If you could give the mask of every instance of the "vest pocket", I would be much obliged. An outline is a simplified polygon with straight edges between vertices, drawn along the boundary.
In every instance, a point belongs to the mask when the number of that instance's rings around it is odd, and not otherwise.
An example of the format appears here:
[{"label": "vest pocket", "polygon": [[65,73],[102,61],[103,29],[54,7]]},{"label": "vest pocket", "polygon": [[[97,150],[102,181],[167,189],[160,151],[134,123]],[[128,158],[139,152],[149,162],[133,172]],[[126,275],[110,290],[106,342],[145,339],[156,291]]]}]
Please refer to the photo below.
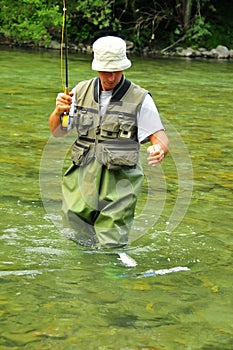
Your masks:
[{"label": "vest pocket", "polygon": [[84,145],[75,141],[71,149],[71,159],[76,166],[79,166],[82,162],[89,149],[89,147],[88,145]]},{"label": "vest pocket", "polygon": [[93,128],[93,116],[87,113],[86,110],[82,110],[77,119],[77,129],[79,136],[87,136],[90,129]]},{"label": "vest pocket", "polygon": [[96,158],[98,162],[104,165],[109,169],[116,170],[120,169],[124,167],[135,167],[139,159],[139,145],[137,142],[130,140],[126,142],[118,139],[113,142],[109,141],[105,141],[98,144],[96,148]]},{"label": "vest pocket", "polygon": [[119,137],[122,138],[136,138],[133,136],[135,136],[137,131],[137,127],[135,124],[135,116],[133,115],[123,115],[123,114],[119,116],[120,128]]},{"label": "vest pocket", "polygon": [[112,139],[118,137],[119,129],[120,124],[119,126],[118,116],[116,115],[107,115],[107,119],[104,119],[101,124],[100,129],[100,133],[101,137],[106,138]]}]

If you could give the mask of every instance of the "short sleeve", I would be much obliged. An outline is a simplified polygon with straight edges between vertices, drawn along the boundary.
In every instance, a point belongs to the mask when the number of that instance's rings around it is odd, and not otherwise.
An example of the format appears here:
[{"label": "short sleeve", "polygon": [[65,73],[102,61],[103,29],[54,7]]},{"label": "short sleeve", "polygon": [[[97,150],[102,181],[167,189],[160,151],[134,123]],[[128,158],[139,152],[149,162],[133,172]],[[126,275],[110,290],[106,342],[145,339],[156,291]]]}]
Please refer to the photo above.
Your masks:
[{"label": "short sleeve", "polygon": [[160,116],[156,106],[150,94],[147,94],[144,99],[140,110],[137,116],[138,128],[138,139],[140,143],[146,142],[148,140],[148,136],[149,136],[154,133],[161,130],[164,130],[164,127],[160,118]]}]

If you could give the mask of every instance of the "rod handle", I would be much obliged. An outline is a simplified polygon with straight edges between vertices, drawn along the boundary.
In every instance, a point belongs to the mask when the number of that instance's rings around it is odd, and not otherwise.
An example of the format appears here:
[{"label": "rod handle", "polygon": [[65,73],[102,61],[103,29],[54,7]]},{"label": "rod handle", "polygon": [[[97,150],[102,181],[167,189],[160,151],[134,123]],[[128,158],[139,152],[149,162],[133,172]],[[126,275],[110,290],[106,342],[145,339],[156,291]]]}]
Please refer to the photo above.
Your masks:
[{"label": "rod handle", "polygon": [[[62,130],[67,130],[68,126],[69,118],[69,114],[68,114],[65,112],[62,117],[62,121],[61,124]],[[69,88],[67,87],[65,87],[64,93],[67,95],[69,95]]]}]

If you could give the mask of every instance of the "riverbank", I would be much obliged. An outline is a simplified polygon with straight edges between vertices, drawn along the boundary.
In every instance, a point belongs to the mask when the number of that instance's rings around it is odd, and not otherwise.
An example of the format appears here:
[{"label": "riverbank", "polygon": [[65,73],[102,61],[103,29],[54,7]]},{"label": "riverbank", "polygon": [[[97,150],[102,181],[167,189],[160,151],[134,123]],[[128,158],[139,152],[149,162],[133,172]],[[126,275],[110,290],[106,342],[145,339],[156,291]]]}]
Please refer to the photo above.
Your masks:
[{"label": "riverbank", "polygon": [[[230,49],[223,45],[218,45],[217,47],[210,50],[203,48],[194,49],[190,47],[186,48],[179,46],[172,50],[168,48],[167,49],[157,50],[154,48],[147,47],[141,50],[140,54],[144,56],[151,57],[161,56],[180,57],[196,58],[229,59],[233,59],[233,49]],[[79,45],[70,44],[69,48],[71,51],[92,54],[92,45],[77,44]],[[129,53],[134,52],[134,44],[131,42],[127,42],[127,50]],[[58,42],[52,41],[49,48],[54,49],[60,49],[60,45]]]},{"label": "riverbank", "polygon": [[182,47],[176,47],[175,50],[167,50],[155,51],[147,49],[145,49],[143,53],[148,56],[155,55],[169,56],[193,58],[199,58],[220,59],[233,59],[233,49],[229,49],[225,46],[221,45],[216,46],[218,47],[208,50],[205,48],[194,49],[190,47],[186,48]]},{"label": "riverbank", "polygon": [[[233,50],[223,45],[219,45],[215,48],[209,50],[203,47],[196,49],[191,47],[185,48],[187,47],[178,46],[174,48],[169,47],[164,49],[159,50],[154,47],[146,47],[136,52],[134,46],[133,42],[126,41],[127,45],[127,52],[151,58],[160,56],[169,57],[199,58],[212,59],[233,59]],[[78,44],[74,44],[70,43],[69,46],[69,51],[72,52],[92,54],[92,45]],[[39,47],[42,49],[60,50],[60,43],[56,41],[52,41],[47,47]],[[16,45],[10,42],[2,42],[1,40],[1,45],[12,47],[15,47]],[[33,47],[29,44],[19,46],[26,48],[31,48]]]}]

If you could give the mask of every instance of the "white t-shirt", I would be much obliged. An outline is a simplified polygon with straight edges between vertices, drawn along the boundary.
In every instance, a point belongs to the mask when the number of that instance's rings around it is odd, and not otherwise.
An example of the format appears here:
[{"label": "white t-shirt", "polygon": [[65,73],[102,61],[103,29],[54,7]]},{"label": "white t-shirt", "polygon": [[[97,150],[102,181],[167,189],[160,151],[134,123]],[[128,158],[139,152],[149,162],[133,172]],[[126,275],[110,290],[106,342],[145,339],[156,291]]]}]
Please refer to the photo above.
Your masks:
[{"label": "white t-shirt", "polygon": [[[148,136],[160,130],[164,130],[164,127],[162,123],[156,106],[151,96],[147,94],[144,99],[140,111],[137,115],[138,137],[139,143],[147,141]],[[112,90],[110,91],[102,91],[100,97],[100,115],[104,114],[110,101],[112,94]],[[71,106],[70,114],[71,120],[69,124],[69,130],[73,128],[73,122],[72,124],[74,109],[75,101],[73,96],[73,102]]]}]

